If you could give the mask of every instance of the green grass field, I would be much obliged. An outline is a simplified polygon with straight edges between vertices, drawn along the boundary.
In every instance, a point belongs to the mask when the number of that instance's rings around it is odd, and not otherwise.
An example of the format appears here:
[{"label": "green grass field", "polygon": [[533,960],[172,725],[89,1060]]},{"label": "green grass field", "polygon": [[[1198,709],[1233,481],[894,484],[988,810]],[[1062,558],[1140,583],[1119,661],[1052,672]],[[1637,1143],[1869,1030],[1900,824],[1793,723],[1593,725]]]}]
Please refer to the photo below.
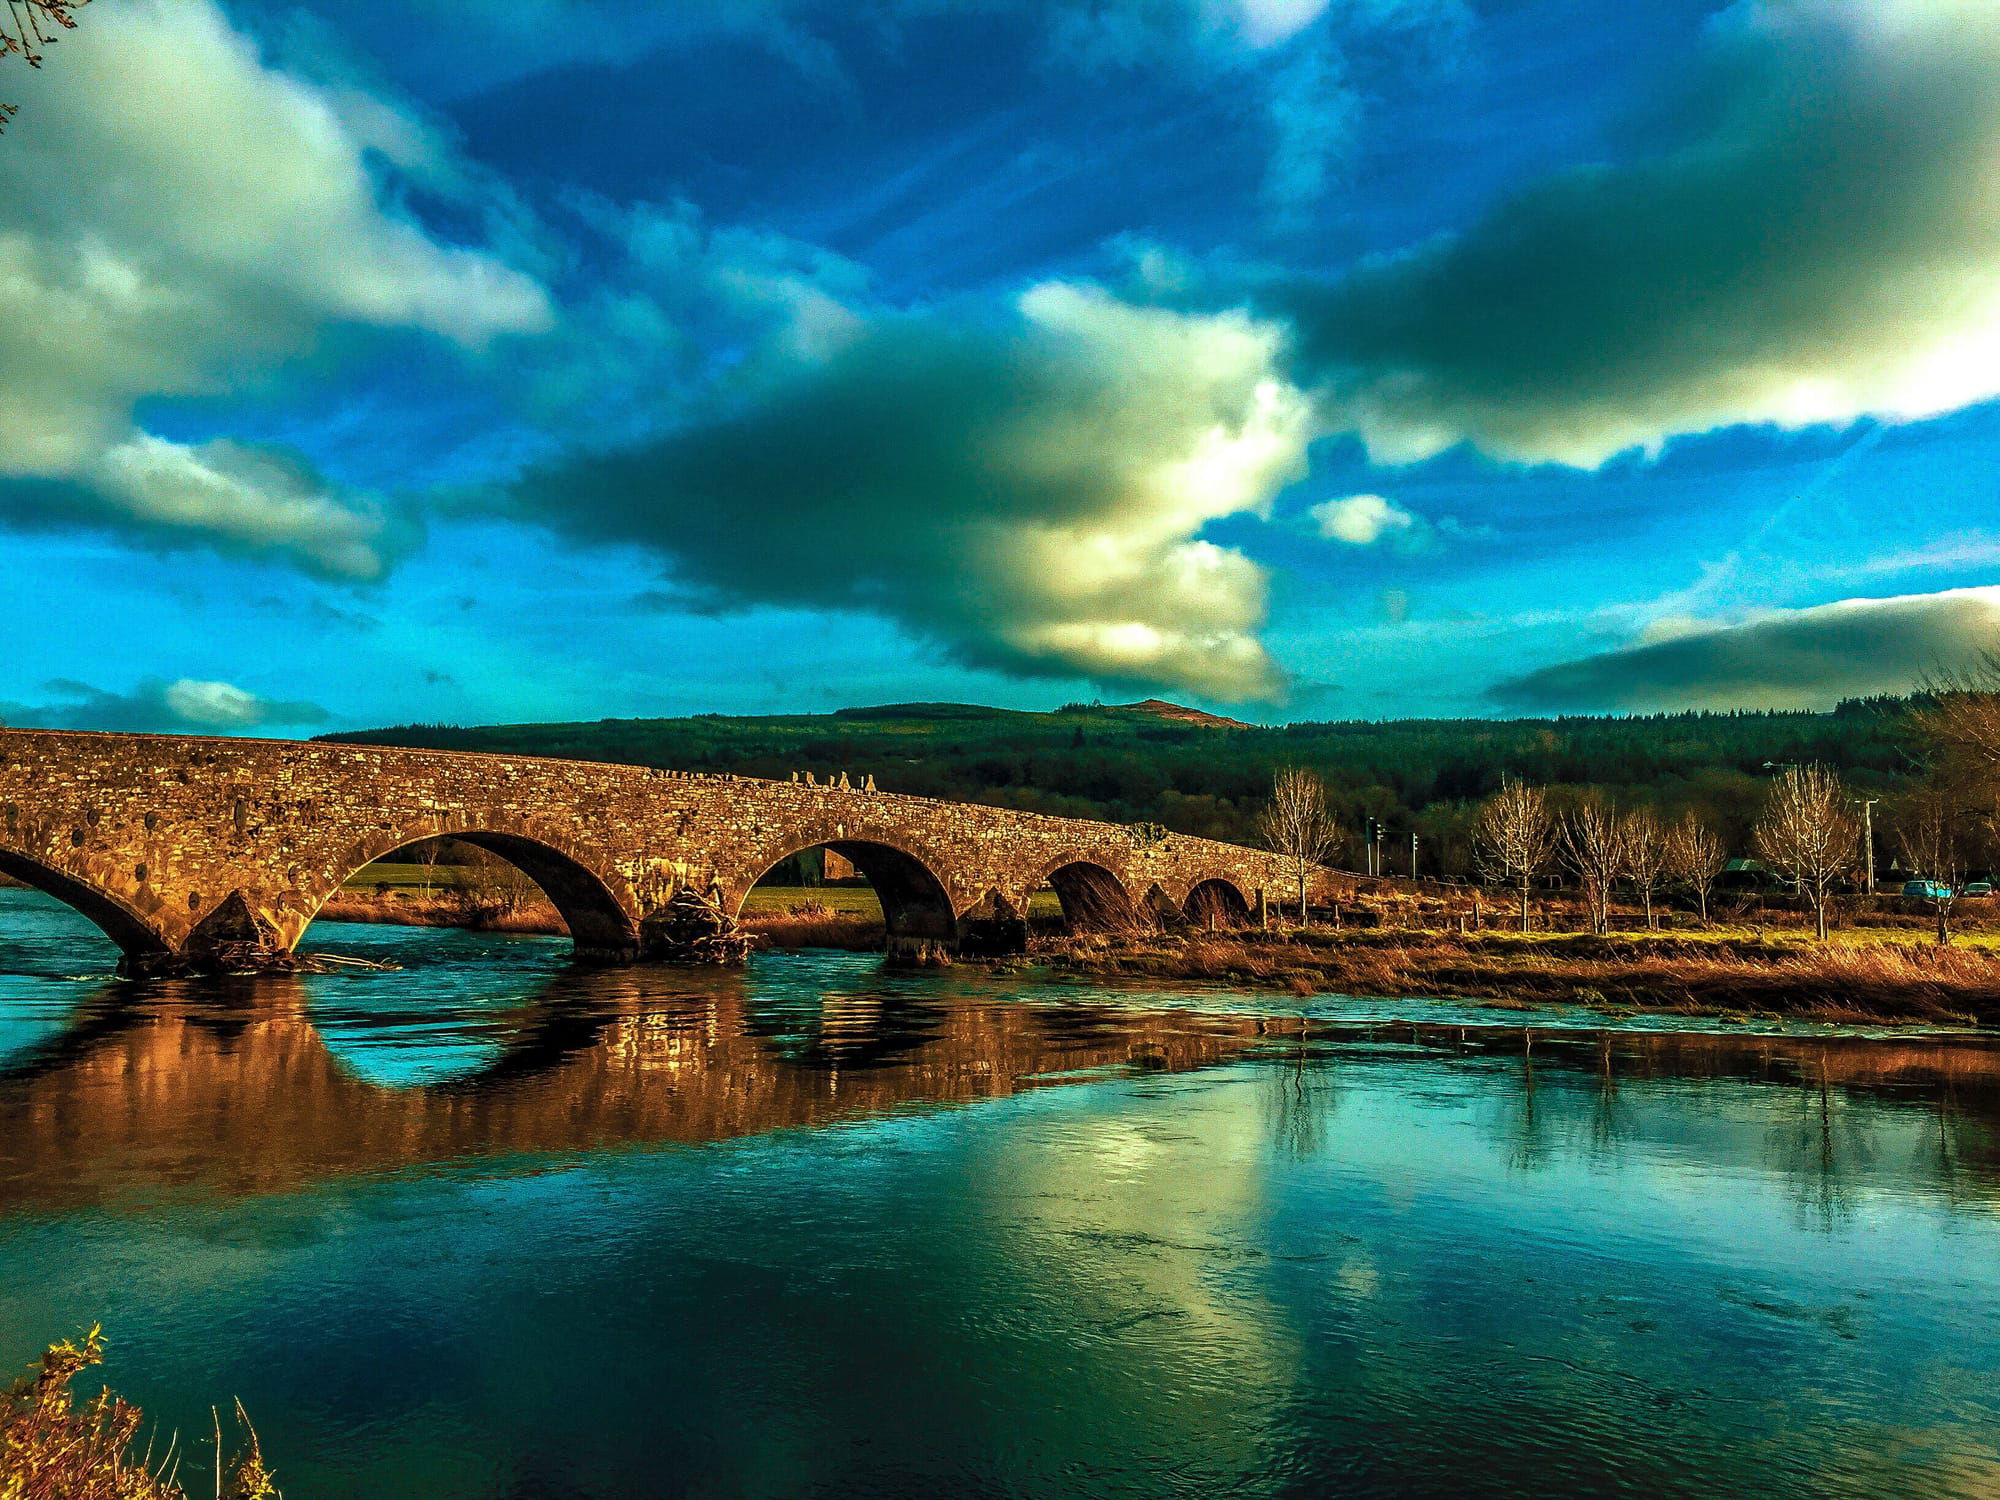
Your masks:
[{"label": "green grass field", "polygon": [[[836,885],[813,888],[769,885],[754,888],[744,910],[757,913],[784,912],[813,900],[841,914],[880,919],[881,909],[873,889],[865,885]],[[441,864],[431,867],[414,864],[380,862],[361,869],[346,881],[347,889],[372,892],[384,885],[394,892],[444,891],[459,888],[481,873],[465,867]]]},{"label": "green grass field", "polygon": [[813,901],[840,914],[879,920],[882,914],[880,904],[872,888],[865,885],[838,885],[811,887],[760,885],[751,890],[743,909],[749,914],[782,913]]},{"label": "green grass field", "polygon": [[[750,913],[781,913],[814,901],[838,913],[880,920],[882,910],[872,888],[864,884],[811,887],[760,885],[752,890],[743,909]],[[435,866],[383,862],[367,866],[350,877],[345,886],[351,890],[372,892],[382,885],[394,892],[415,894],[456,889],[477,873],[464,867],[440,864]],[[1037,891],[1031,905],[1032,917],[1060,916],[1060,906],[1053,890]]]},{"label": "green grass field", "polygon": [[384,884],[394,890],[442,890],[455,888],[465,883],[464,877],[471,872],[461,867],[441,864],[434,866],[380,862],[367,866],[351,875],[345,883],[347,889],[371,891]]}]

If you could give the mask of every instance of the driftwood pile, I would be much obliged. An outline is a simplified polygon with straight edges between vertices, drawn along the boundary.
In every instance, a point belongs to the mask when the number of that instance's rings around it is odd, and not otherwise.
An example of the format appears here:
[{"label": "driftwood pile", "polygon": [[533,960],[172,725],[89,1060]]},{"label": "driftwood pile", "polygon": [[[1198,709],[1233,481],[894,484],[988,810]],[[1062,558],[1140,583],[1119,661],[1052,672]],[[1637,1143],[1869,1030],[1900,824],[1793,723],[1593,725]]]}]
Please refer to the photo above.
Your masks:
[{"label": "driftwood pile", "polygon": [[645,920],[644,943],[647,958],[665,962],[725,965],[743,962],[757,942],[757,935],[744,932],[723,904],[719,889],[703,891],[684,885]]},{"label": "driftwood pile", "polygon": [[302,953],[276,949],[250,941],[222,941],[185,962],[186,971],[197,975],[222,977],[279,974],[326,974],[356,971],[397,972],[404,966],[394,962],[322,953]]}]

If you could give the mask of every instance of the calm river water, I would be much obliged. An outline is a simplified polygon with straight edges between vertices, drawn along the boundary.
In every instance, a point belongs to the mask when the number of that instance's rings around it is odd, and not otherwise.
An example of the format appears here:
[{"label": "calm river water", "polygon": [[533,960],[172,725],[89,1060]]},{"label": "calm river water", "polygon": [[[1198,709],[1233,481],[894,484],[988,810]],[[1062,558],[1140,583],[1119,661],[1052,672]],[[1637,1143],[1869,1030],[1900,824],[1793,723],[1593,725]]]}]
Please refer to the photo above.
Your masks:
[{"label": "calm river water", "polygon": [[1981,1496],[2000,1494],[2000,1049],[1971,1036],[1865,1036],[1806,1026],[1757,1035],[1429,1005],[1043,984],[971,971],[901,976],[852,955],[759,958],[743,973],[571,972],[559,942],[404,929],[315,926],[306,947],[399,958],[406,971],[142,990],[109,982],[110,949],[64,907],[0,890],[0,1356],[21,1366],[48,1340],[102,1320],[113,1341],[105,1378],[190,1439],[193,1467],[207,1463],[210,1403],[243,1397],[292,1500],[371,1496]]}]

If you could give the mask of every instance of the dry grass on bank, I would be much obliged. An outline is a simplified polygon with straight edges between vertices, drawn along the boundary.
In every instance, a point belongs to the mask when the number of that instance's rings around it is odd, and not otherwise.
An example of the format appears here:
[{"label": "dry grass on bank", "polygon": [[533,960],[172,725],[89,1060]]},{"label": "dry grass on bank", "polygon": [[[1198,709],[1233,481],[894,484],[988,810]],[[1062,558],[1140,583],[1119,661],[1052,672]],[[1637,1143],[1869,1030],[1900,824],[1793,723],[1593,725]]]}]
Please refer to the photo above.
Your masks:
[{"label": "dry grass on bank", "polygon": [[456,890],[438,891],[427,897],[401,892],[371,895],[349,888],[330,899],[321,909],[315,920],[376,924],[463,928],[468,930],[525,934],[568,935],[568,928],[557,909],[548,901],[508,902],[482,899]]},{"label": "dry grass on bank", "polygon": [[1821,945],[1789,939],[1636,934],[1607,936],[1419,932],[1379,929],[1354,932],[1099,935],[1038,941],[1037,952],[1056,966],[1089,973],[1183,980],[1217,980],[1314,992],[1463,998],[1518,1004],[1578,1003],[1613,1007],[1707,1013],[1785,1013],[1832,1020],[1888,1020],[1992,1024],[2000,1019],[2000,957],[1985,946],[1936,947],[1920,943]]},{"label": "dry grass on bank", "polygon": [[759,935],[763,946],[789,951],[813,948],[853,951],[879,951],[886,946],[886,930],[878,909],[876,915],[839,911],[807,900],[782,911],[756,911],[747,909],[742,919],[743,930]]},{"label": "dry grass on bank", "polygon": [[[48,1348],[37,1369],[0,1394],[0,1500],[190,1500],[178,1481],[184,1458],[191,1470],[202,1472],[177,1438],[154,1438],[139,1454],[134,1452],[144,1421],[141,1410],[105,1389],[79,1405],[69,1386],[79,1373],[102,1362],[104,1344],[101,1329],[93,1327],[79,1344],[66,1341]],[[237,1415],[245,1434],[244,1449],[232,1460],[211,1470],[215,1500],[279,1500],[280,1494],[263,1459],[256,1435],[238,1404]]]}]

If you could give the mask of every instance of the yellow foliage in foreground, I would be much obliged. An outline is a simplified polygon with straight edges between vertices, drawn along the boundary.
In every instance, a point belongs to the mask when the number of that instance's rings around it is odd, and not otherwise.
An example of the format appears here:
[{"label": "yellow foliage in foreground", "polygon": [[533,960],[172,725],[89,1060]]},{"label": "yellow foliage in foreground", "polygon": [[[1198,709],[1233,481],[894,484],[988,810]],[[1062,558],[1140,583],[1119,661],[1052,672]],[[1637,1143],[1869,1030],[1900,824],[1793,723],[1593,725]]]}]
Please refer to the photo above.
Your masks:
[{"label": "yellow foliage in foreground", "polygon": [[[102,1362],[104,1343],[101,1327],[93,1326],[79,1343],[64,1340],[45,1351],[38,1368],[0,1394],[0,1500],[188,1500],[188,1492],[178,1485],[179,1443],[171,1440],[155,1463],[151,1444],[137,1459],[132,1451],[144,1417],[139,1409],[106,1389],[79,1406],[69,1387],[75,1375]],[[217,1469],[216,1500],[281,1500],[240,1402],[236,1412],[247,1436],[246,1447],[224,1471]]]}]

